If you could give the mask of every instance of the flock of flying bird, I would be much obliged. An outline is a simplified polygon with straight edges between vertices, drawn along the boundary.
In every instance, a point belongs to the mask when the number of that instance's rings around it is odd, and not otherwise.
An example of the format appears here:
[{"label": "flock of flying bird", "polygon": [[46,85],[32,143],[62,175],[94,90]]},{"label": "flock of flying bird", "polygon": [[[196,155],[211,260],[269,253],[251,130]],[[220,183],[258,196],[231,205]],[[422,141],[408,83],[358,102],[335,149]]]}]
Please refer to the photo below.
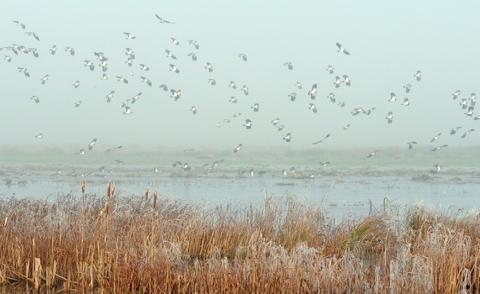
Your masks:
[{"label": "flock of flying bird", "polygon": [[[102,80],[109,80],[109,58],[102,52],[92,52],[95,60],[85,59],[82,65],[91,72],[100,71]],[[309,99],[307,107],[312,113],[317,113],[318,109],[316,104],[317,94],[317,83],[305,90],[301,82],[297,81],[294,85],[296,90],[289,93],[286,98],[294,103],[303,91]],[[461,90],[456,90],[452,95],[452,99],[459,102],[459,107],[465,115],[475,120],[480,120],[480,115],[475,113],[476,95],[472,93],[466,97],[461,97]],[[41,49],[15,44],[0,48],[0,51],[5,51],[4,59],[7,63],[11,63],[15,56],[31,54],[34,58],[39,58]],[[333,77],[333,89],[352,86],[352,81],[348,74],[335,75],[335,69],[332,65],[328,65],[325,70]],[[135,104],[142,98],[142,91],[135,95],[123,101],[120,105],[124,115],[132,115]],[[165,57],[170,60],[168,70],[173,74],[180,74],[182,70],[174,63],[180,58],[172,49],[165,49]],[[138,63],[138,67],[141,73],[137,78],[148,87],[154,87],[154,82],[146,76],[151,68],[146,64]],[[182,96],[182,89],[169,87],[165,84],[161,84],[157,87],[162,91],[168,93],[170,98],[177,102]],[[422,82],[422,72],[418,69],[413,75],[413,79],[411,83],[407,83],[402,86],[402,92],[407,95],[411,93],[413,87],[412,83]],[[193,50],[186,56],[193,62],[197,62],[200,45],[197,40],[188,40],[188,45]],[[476,129],[464,129],[460,126],[456,126],[446,133],[453,136],[460,132],[460,138],[464,139]],[[125,63],[132,68],[136,62],[136,54],[133,48],[125,48]],[[369,117],[377,108],[355,107],[350,112],[352,116],[364,115]],[[398,102],[405,107],[411,106],[408,98],[399,101],[397,93],[391,92],[386,99],[386,103],[394,103]],[[32,31],[28,31],[26,25],[15,19],[14,24],[24,31],[24,34],[40,42],[40,38],[38,34]],[[245,85],[238,86],[234,81],[230,81],[227,86],[234,90],[239,90],[243,96],[249,96],[249,87]],[[333,90],[326,97],[328,101],[342,108],[346,107],[346,102],[338,100]],[[93,150],[97,142],[96,138],[90,141],[86,147],[79,150],[79,154],[84,155]],[[271,120],[271,125],[281,132],[286,128],[278,116]],[[344,55],[347,59],[351,53],[341,43],[335,43],[338,54]],[[214,65],[207,60],[202,67],[209,75],[215,71]],[[18,66],[17,70],[27,78],[33,78],[28,68],[24,66]],[[254,126],[254,121],[247,117],[242,125],[247,130],[251,130]],[[179,167],[186,171],[191,169],[190,164],[177,161],[172,167]],[[123,84],[129,84],[129,76],[115,75],[116,81]],[[105,95],[105,103],[111,103],[115,97],[116,91],[112,90]],[[285,132],[282,136],[283,141],[289,144],[293,139],[292,132]],[[390,111],[385,116],[386,124],[392,124],[395,119],[394,113]],[[41,86],[49,83],[50,78],[49,74],[45,74],[38,79]],[[155,18],[160,24],[173,25],[174,23],[155,14]],[[432,137],[429,144],[437,144],[444,132],[439,132]],[[77,54],[74,48],[67,46],[63,48],[65,53],[73,57]],[[288,71],[294,71],[294,64],[290,61],[285,61],[282,66]],[[321,144],[333,136],[329,133],[322,138],[313,142],[313,145]],[[124,31],[123,35],[126,40],[134,40],[138,37],[131,33]],[[217,128],[232,122],[232,118],[226,118],[217,123]],[[432,146],[431,151],[436,152],[449,146],[445,144]],[[50,55],[56,55],[58,48],[56,44],[47,49]],[[254,103],[250,108],[252,112],[260,112],[260,103]],[[171,37],[170,42],[174,48],[181,45],[178,39]],[[248,62],[248,57],[246,53],[238,53],[238,58],[244,62]],[[217,81],[211,76],[205,81],[212,86],[217,86]],[[233,153],[239,153],[245,145],[241,143],[233,148]],[[415,145],[420,144],[416,141],[406,142],[408,149],[413,149]],[[231,96],[227,102],[236,104],[239,99],[235,96]],[[366,155],[366,158],[373,158],[380,150],[375,150]],[[197,115],[198,107],[194,105],[189,108],[193,115]],[[40,103],[41,99],[34,94],[30,99],[35,103]],[[72,86],[77,89],[82,84],[78,80],[73,82]],[[105,150],[111,152],[124,148],[123,146],[119,146]],[[72,106],[81,107],[82,101],[77,99]],[[35,138],[40,139],[44,138],[44,133],[38,133]],[[212,167],[218,166],[224,160],[213,162]],[[440,165],[436,164],[434,169],[435,173],[440,171]],[[242,112],[233,114],[234,118],[242,117]],[[328,166],[331,162],[320,162],[321,166]],[[342,130],[348,130],[351,124],[344,125]]]}]

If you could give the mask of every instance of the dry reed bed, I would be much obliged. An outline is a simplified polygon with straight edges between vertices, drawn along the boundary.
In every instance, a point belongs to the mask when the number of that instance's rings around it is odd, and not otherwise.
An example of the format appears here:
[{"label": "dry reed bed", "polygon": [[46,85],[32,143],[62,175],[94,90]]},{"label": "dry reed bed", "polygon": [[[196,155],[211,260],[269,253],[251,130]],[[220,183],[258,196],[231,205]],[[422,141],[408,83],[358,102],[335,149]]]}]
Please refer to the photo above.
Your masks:
[{"label": "dry reed bed", "polygon": [[124,293],[130,292],[151,293],[460,293],[478,293],[480,289],[480,220],[475,217],[439,216],[417,208],[405,217],[393,219],[389,213],[376,213],[362,219],[335,225],[327,221],[322,210],[288,199],[280,203],[267,198],[263,206],[240,210],[229,207],[207,209],[188,205],[158,197],[157,193],[146,193],[137,199],[124,199],[118,196],[113,185],[108,185],[106,197],[99,198],[85,193],[85,183],[81,183],[83,197],[63,196],[54,201],[22,200],[0,200],[0,282],[7,291],[36,289],[45,292],[73,292]]}]

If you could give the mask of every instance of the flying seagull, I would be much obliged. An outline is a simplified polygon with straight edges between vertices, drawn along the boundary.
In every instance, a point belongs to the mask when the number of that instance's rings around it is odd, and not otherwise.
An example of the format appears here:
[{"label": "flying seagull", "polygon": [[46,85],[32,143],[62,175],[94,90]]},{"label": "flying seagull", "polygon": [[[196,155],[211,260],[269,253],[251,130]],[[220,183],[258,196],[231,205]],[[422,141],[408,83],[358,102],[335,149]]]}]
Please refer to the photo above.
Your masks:
[{"label": "flying seagull", "polygon": [[239,52],[238,57],[245,62],[247,61],[247,55],[244,53],[240,53]]},{"label": "flying seagull", "polygon": [[323,167],[327,167],[331,164],[330,163],[329,161],[324,161],[326,162],[319,162],[319,164]]},{"label": "flying seagull", "polygon": [[40,39],[38,35],[34,32],[26,32],[24,33],[28,36],[32,36],[33,37],[38,41],[40,41]]},{"label": "flying seagull", "polygon": [[390,111],[385,118],[390,125],[393,121],[393,112]]},{"label": "flying seagull", "polygon": [[245,96],[248,96],[249,92],[249,90],[248,86],[244,85],[243,85],[240,90]]},{"label": "flying seagull", "polygon": [[391,91],[390,96],[388,100],[390,102],[395,102],[397,99],[397,97],[395,93],[393,91],[392,93]]},{"label": "flying seagull", "polygon": [[460,93],[460,90],[456,90],[452,95],[452,99],[455,100],[459,97]]},{"label": "flying seagull", "polygon": [[455,135],[462,127],[460,126],[458,126],[450,130],[450,135]]},{"label": "flying seagull", "polygon": [[20,72],[24,74],[24,76],[28,78],[29,76],[30,78],[30,74],[27,68],[21,67],[17,67],[18,72]]},{"label": "flying seagull", "polygon": [[461,137],[462,139],[466,138],[469,134],[475,131],[475,129],[471,128],[473,129],[470,129],[463,133]]},{"label": "flying seagull", "polygon": [[125,39],[127,40],[131,40],[136,39],[136,38],[137,37],[132,34],[128,32],[124,32],[123,34],[125,35]]},{"label": "flying seagull", "polygon": [[175,90],[176,89],[171,89],[170,92],[170,97],[174,99],[174,101],[176,101],[181,97],[182,93],[181,89]]},{"label": "flying seagull", "polygon": [[337,51],[345,54],[346,55],[350,55],[350,52],[346,50],[343,46],[343,45],[338,42],[336,43]]},{"label": "flying seagull", "polygon": [[122,82],[125,84],[128,84],[128,80],[125,78],[121,76],[116,76],[117,81]]},{"label": "flying seagull", "polygon": [[165,53],[167,58],[177,59],[177,58],[173,53],[171,50],[167,49],[165,49]]},{"label": "flying seagull", "polygon": [[90,143],[88,145],[88,149],[89,151],[93,149],[93,148],[97,142],[98,141],[95,137],[94,139],[92,139]]},{"label": "flying seagull", "polygon": [[326,69],[326,70],[329,74],[333,74],[334,72],[334,67],[332,65],[328,65]]},{"label": "flying seagull", "polygon": [[317,89],[317,84],[315,84],[317,83],[313,84],[311,88],[308,92],[308,94],[313,101],[316,97]]},{"label": "flying seagull", "polygon": [[178,46],[180,45],[180,43],[175,37],[171,37],[170,39],[173,45]]},{"label": "flying seagull", "polygon": [[441,132],[437,133],[430,141],[432,143],[438,140],[439,138],[442,134]]},{"label": "flying seagull", "polygon": [[327,100],[328,99],[333,103],[335,103],[336,100],[335,95],[332,91],[331,94],[330,92],[327,96]]},{"label": "flying seagull", "polygon": [[332,135],[330,134],[325,135],[322,139],[321,139],[312,143],[312,145],[316,145],[322,143]]},{"label": "flying seagull", "polygon": [[343,82],[341,78],[339,78],[341,77],[337,75],[336,77],[335,75],[335,81],[333,83],[335,87],[335,88],[339,88],[342,82]]},{"label": "flying seagull", "polygon": [[47,74],[43,76],[40,81],[41,81],[42,86],[43,85],[48,81],[49,77],[49,75]]},{"label": "flying seagull", "polygon": [[155,14],[155,16],[160,23],[165,24],[174,24],[174,23],[161,17],[157,14]]},{"label": "flying seagull", "polygon": [[150,67],[145,64],[139,64],[140,70],[143,71],[149,71],[150,69]]},{"label": "flying seagull", "polygon": [[17,26],[19,26],[24,30],[26,29],[26,25],[23,23],[17,20],[13,20],[12,22]]},{"label": "flying seagull", "polygon": [[151,87],[152,85],[152,81],[146,77],[144,76],[140,76],[141,82],[146,84]]},{"label": "flying seagull", "polygon": [[34,57],[37,58],[39,57],[39,54],[36,48],[29,48],[29,50],[28,48],[29,52],[31,52]]},{"label": "flying seagull", "polygon": [[414,77],[416,80],[417,81],[421,81],[422,77],[422,72],[419,70],[417,70],[414,75]]},{"label": "flying seagull", "polygon": [[111,148],[106,149],[105,152],[112,152],[116,150],[122,149],[123,147],[124,146],[121,145]]},{"label": "flying seagull", "polygon": [[409,141],[411,142],[407,142],[409,150],[414,148],[413,147],[413,146],[419,144],[415,141]]},{"label": "flying seagull", "polygon": [[130,106],[126,105],[125,104],[123,108],[124,108],[123,114],[125,115],[129,115],[133,113],[133,112]]},{"label": "flying seagull", "polygon": [[404,98],[404,101],[400,104],[404,106],[409,106],[410,104],[410,102],[408,98]]},{"label": "flying seagull", "polygon": [[248,130],[252,128],[252,120],[250,119],[246,119],[244,124],[243,125],[247,130],[248,128]]},{"label": "flying seagull", "polygon": [[196,50],[200,50],[199,49],[200,46],[198,41],[194,40],[188,40],[188,43],[193,46]]},{"label": "flying seagull", "polygon": [[177,73],[180,73],[180,70],[176,67],[177,66],[173,64],[169,64],[169,71],[179,74]]},{"label": "flying seagull", "polygon": [[210,62],[206,62],[205,66],[203,67],[210,72],[213,72],[213,66]]},{"label": "flying seagull", "polygon": [[243,148],[243,144],[239,144],[234,148],[233,152],[235,153],[237,153]]},{"label": "flying seagull", "polygon": [[36,104],[40,103],[40,100],[38,96],[32,96],[30,99],[36,103],[38,103]]},{"label": "flying seagull", "polygon": [[84,60],[84,66],[90,69],[90,71],[93,71],[95,68],[94,63],[92,61],[88,60]]},{"label": "flying seagull", "polygon": [[293,92],[288,95],[288,96],[292,102],[296,100],[297,93],[295,92]]},{"label": "flying seagull", "polygon": [[194,52],[192,52],[187,55],[187,56],[191,57],[192,61],[197,61],[198,57],[197,56]]},{"label": "flying seagull", "polygon": [[285,62],[284,61],[283,66],[285,66],[288,68],[286,69],[293,70],[293,66],[292,62]]},{"label": "flying seagull", "polygon": [[110,103],[112,100],[114,96],[115,92],[113,89],[112,91],[111,91],[106,95],[106,99],[107,103]]},{"label": "flying seagull", "polygon": [[443,144],[445,145],[437,146],[431,149],[431,151],[435,152],[445,148],[449,146],[447,144]]},{"label": "flying seagull", "polygon": [[67,47],[69,46],[65,47],[65,52],[69,53],[72,57],[73,56],[75,55],[75,49],[71,47]]},{"label": "flying seagull", "polygon": [[234,89],[238,88],[237,87],[236,83],[234,81],[230,81],[228,87]]},{"label": "flying seagull", "polygon": [[194,116],[196,114],[198,110],[196,106],[191,106],[190,110]]}]

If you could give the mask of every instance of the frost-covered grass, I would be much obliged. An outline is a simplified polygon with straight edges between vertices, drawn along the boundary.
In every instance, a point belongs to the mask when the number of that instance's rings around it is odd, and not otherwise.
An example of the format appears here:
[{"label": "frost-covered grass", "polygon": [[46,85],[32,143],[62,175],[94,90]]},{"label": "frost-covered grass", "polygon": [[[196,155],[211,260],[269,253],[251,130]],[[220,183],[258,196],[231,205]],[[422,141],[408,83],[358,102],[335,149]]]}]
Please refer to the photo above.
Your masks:
[{"label": "frost-covered grass", "polygon": [[109,186],[106,196],[86,195],[85,197],[63,196],[54,201],[24,200],[0,200],[0,282],[7,291],[38,289],[42,291],[93,291],[111,293],[141,292],[146,293],[431,293],[476,293],[480,291],[480,220],[475,216],[442,216],[417,208],[400,217],[381,211],[362,219],[333,224],[326,219],[323,209],[290,199],[280,202],[267,198],[263,205],[240,210],[233,207],[202,208],[166,199],[155,193],[146,193],[136,199],[126,199],[118,197],[113,186]]}]

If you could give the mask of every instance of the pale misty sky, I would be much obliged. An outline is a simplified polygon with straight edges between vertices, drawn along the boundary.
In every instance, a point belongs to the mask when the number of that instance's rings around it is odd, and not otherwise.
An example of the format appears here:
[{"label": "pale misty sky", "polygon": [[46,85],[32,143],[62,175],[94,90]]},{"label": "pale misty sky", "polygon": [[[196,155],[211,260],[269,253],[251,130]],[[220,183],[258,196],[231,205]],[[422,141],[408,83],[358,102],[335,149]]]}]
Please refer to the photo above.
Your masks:
[{"label": "pale misty sky", "polygon": [[[0,127],[0,145],[21,146],[49,146],[86,145],[93,138],[110,145],[233,147],[239,143],[249,145],[301,147],[308,146],[328,133],[333,134],[324,145],[330,147],[404,146],[407,141],[415,140],[426,147],[437,132],[444,132],[439,143],[453,146],[480,145],[480,122],[466,116],[451,94],[458,89],[462,90],[461,98],[479,91],[480,50],[478,13],[480,1],[223,1],[218,0],[174,1],[71,1],[3,0],[0,12],[1,47],[14,43],[38,48],[41,57],[17,56],[6,50],[1,51],[0,69],[2,113]],[[108,81],[102,81],[100,69],[91,72],[83,66],[83,59],[95,60],[93,51],[102,51],[109,59]],[[143,91],[143,97],[134,106],[131,116],[122,115],[121,102]],[[313,83],[318,83],[317,115],[308,110],[310,99],[306,93]],[[464,139],[449,136],[447,131],[456,126],[479,129]],[[353,86],[335,89],[333,83],[336,74],[349,74]],[[177,103],[157,86],[163,83],[184,92]],[[42,40],[38,43],[11,22],[17,19],[28,25],[26,31],[35,31]],[[377,108],[371,116],[352,116],[349,111],[360,106]],[[412,104],[408,107],[386,101],[392,91],[402,100],[407,96]],[[127,46],[135,50],[136,58],[132,68],[125,65]],[[239,88],[245,83],[251,89],[248,96],[227,86],[232,79]],[[338,100],[346,103],[345,109],[330,103],[325,97],[333,91]],[[335,42],[341,42],[352,53],[348,57],[336,51]],[[279,133],[269,122],[277,116],[286,128]],[[177,24],[161,25],[154,17],[155,12]],[[27,67],[32,75],[29,80],[16,71],[17,66]],[[164,49],[171,49],[179,59],[173,62],[165,56]],[[168,71],[168,63],[175,63],[182,71],[178,75]],[[142,74],[154,81],[151,88],[139,81]],[[77,53],[73,58],[64,52],[65,45],[74,47]],[[127,86],[116,81],[115,75],[125,76],[131,81]],[[112,90],[117,91],[112,102],[106,104],[105,95]],[[233,122],[218,129],[215,124],[226,117]],[[421,82],[414,81],[413,75],[418,68],[424,74]],[[247,117],[253,121],[253,128],[247,131],[242,125]],[[186,42],[190,39],[196,39],[200,45],[198,52]],[[203,67],[207,60],[214,65],[214,73],[208,73]],[[390,110],[395,114],[393,124],[387,124],[385,117]],[[414,85],[408,97],[401,87],[406,83]],[[130,32],[138,37],[134,40],[125,40],[122,32]],[[140,62],[149,65],[151,70],[143,74],[139,69]],[[294,71],[288,71],[282,64],[286,61],[293,61]],[[54,43],[59,48],[55,56],[49,55],[48,50]],[[288,132],[292,132],[292,142],[288,144],[281,139]],[[256,114],[249,108],[258,101],[261,110]],[[248,54],[248,62],[241,61],[237,56],[240,52]],[[297,91],[297,100],[292,103],[286,95]],[[199,56],[195,63],[186,56],[192,51]],[[335,67],[335,74],[330,76],[325,69],[330,64]],[[51,79],[43,86],[39,80],[47,73]],[[237,96],[239,103],[233,104],[228,102],[230,96]],[[170,37],[178,38],[180,46],[171,45]],[[30,99],[34,94],[42,100],[36,105]],[[12,55],[12,63],[4,62],[3,55]],[[294,88],[297,80],[303,83],[302,91]],[[214,88],[206,82],[215,77],[217,84]],[[195,117],[189,110],[194,105],[199,108]],[[239,119],[231,118],[236,111],[244,113]],[[42,140],[33,138],[39,132],[46,134]],[[78,79],[82,84],[77,90],[72,83]],[[75,109],[73,103],[80,99],[84,103]],[[352,124],[348,131],[341,130],[345,124]]]}]

